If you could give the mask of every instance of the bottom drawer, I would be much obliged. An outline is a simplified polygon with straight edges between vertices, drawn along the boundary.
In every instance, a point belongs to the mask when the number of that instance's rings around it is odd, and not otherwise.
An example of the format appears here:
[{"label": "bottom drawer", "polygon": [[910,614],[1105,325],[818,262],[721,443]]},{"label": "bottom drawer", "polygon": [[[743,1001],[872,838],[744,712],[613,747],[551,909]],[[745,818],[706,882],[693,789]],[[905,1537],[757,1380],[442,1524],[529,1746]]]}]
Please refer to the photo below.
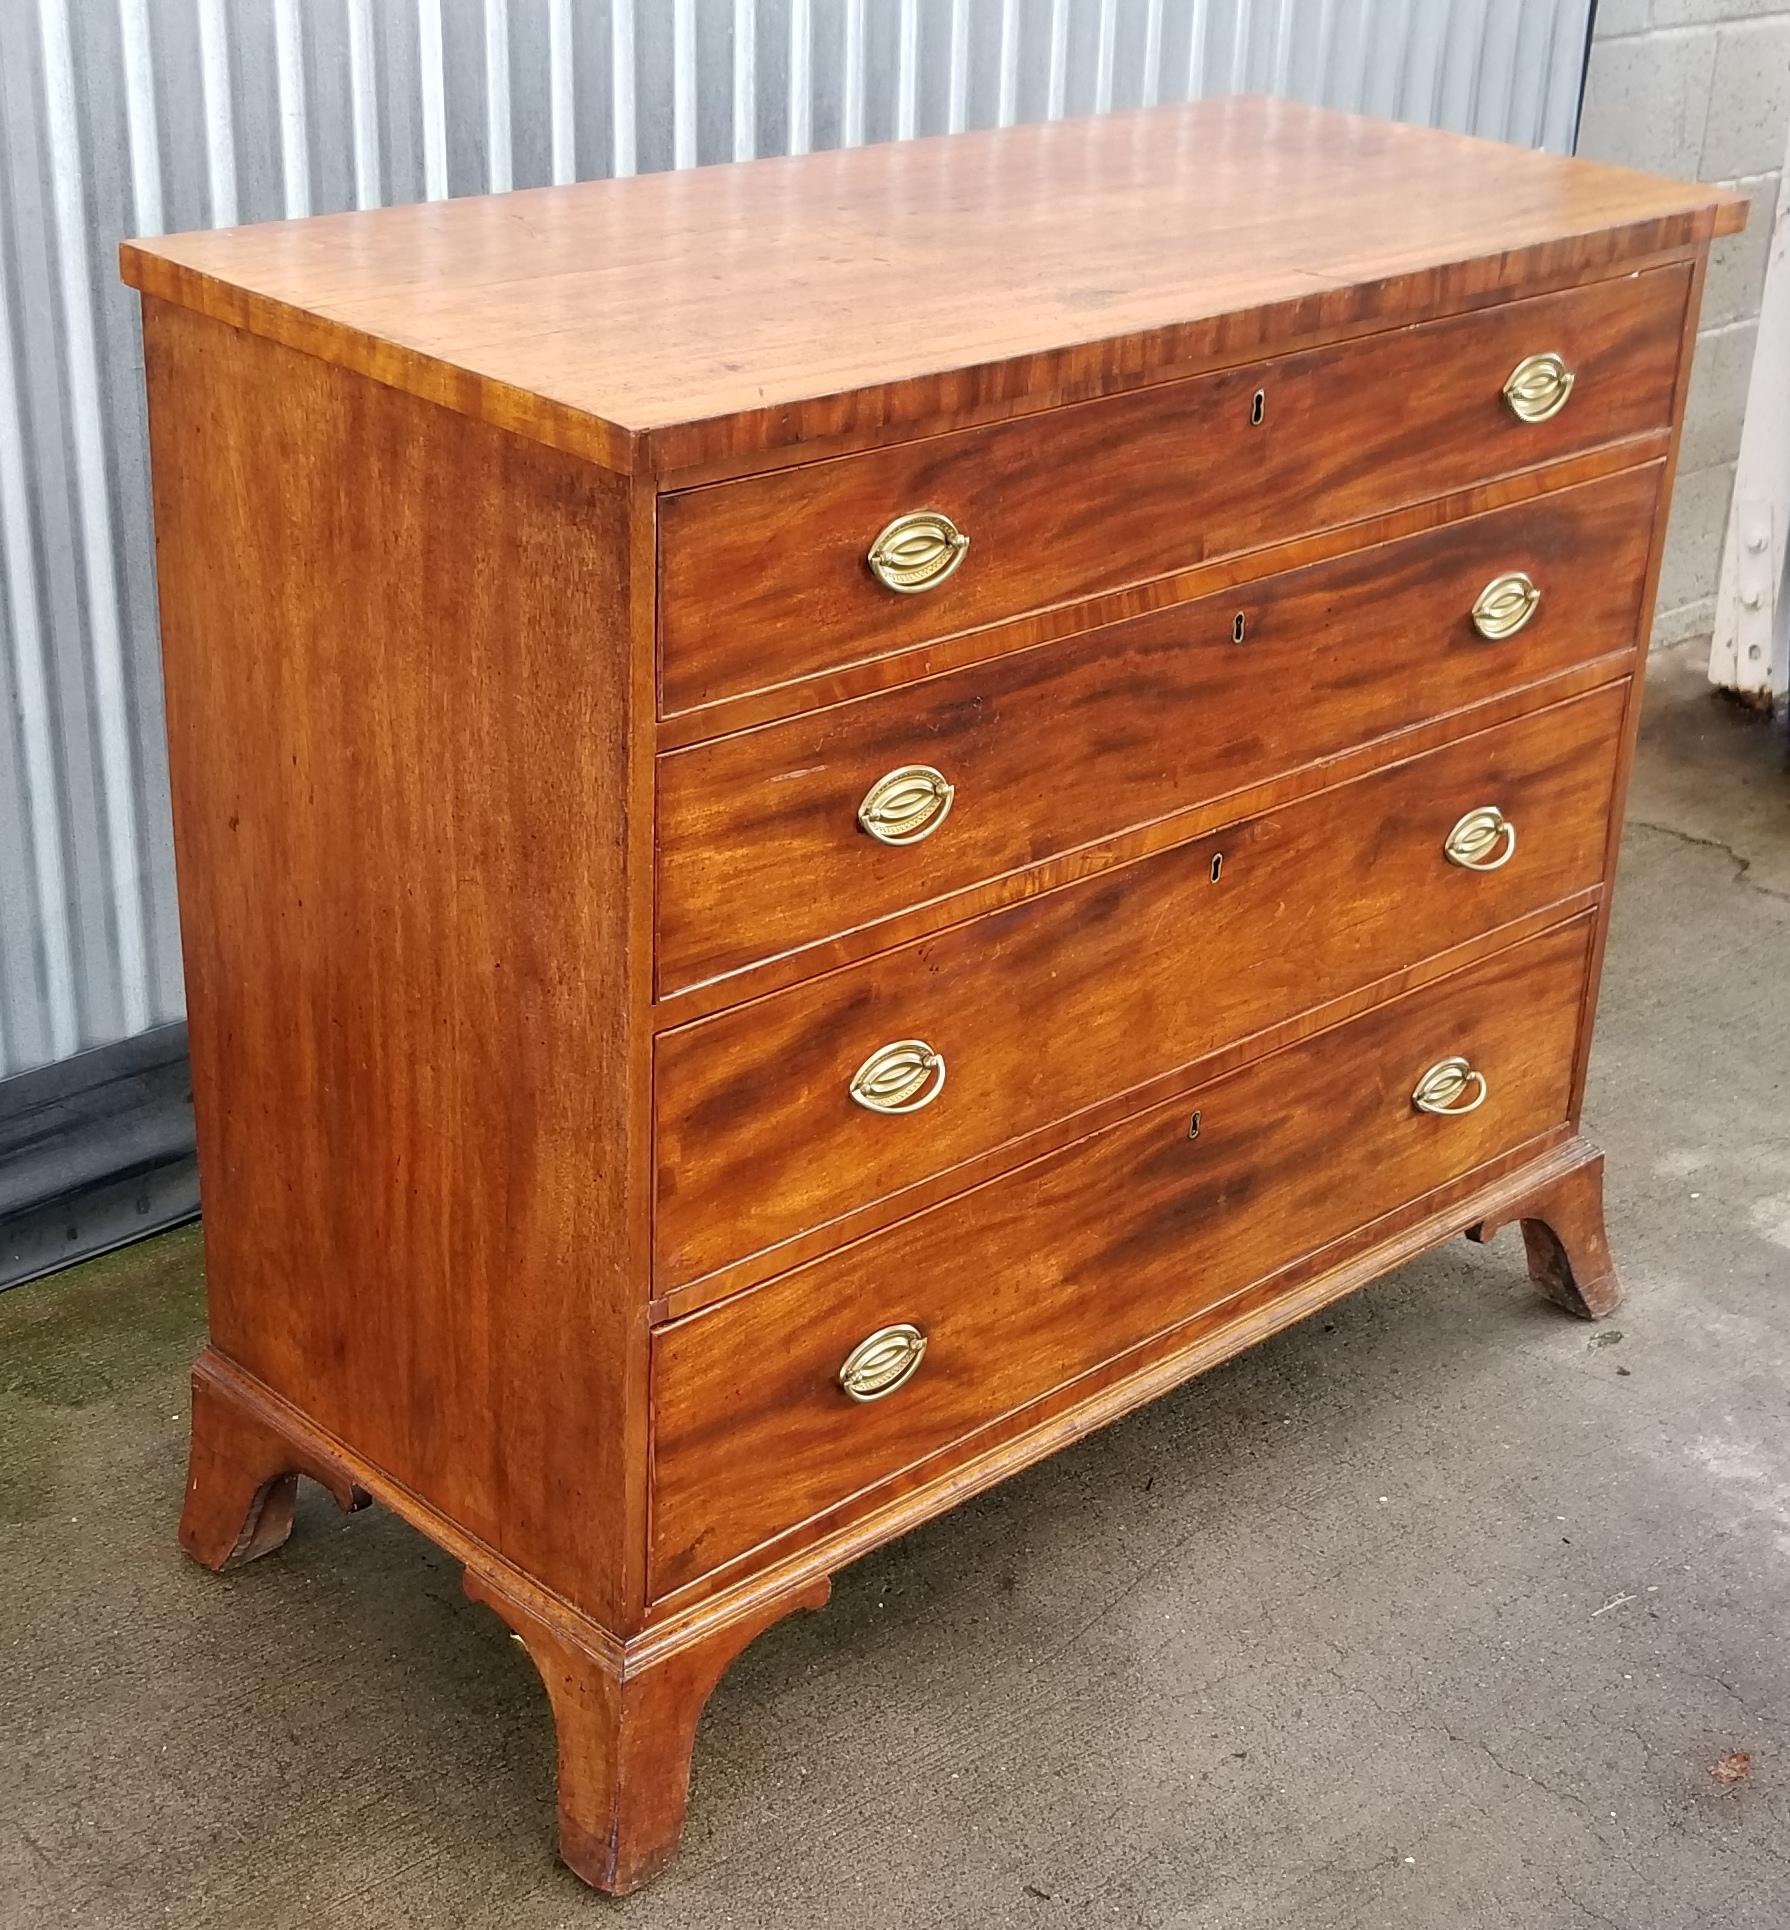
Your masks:
[{"label": "bottom drawer", "polygon": [[[1565,1120],[1591,928],[1587,916],[1236,1071],[655,1334],[651,1585],[659,1597],[1028,1403],[1125,1350]],[[1421,1111],[1412,1096],[1426,1070],[1458,1056],[1474,1071],[1448,1115]],[[845,1392],[841,1369],[865,1341],[883,1335],[858,1361],[860,1399]],[[912,1367],[887,1393],[876,1384]]]}]

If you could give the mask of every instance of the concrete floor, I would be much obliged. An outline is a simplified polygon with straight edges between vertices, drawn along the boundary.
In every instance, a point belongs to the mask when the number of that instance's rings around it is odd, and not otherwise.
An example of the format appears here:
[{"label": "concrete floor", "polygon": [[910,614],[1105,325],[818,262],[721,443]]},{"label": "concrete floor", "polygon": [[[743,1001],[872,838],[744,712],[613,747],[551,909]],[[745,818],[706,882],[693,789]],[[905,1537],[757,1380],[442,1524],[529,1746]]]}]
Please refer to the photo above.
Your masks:
[{"label": "concrete floor", "polygon": [[[549,1855],[553,1772],[545,1700],[519,1647],[461,1596],[452,1564],[378,1510],[346,1521],[308,1488],[287,1550],[234,1577],[210,1578],[176,1552],[187,1362],[202,1334],[199,1233],[191,1229],[0,1299],[0,1924],[221,1926],[743,1926],[1371,1926],[1783,1930],[1790,1912],[1790,790],[1775,733],[1709,698],[1693,658],[1657,662],[1612,944],[1587,1127],[1610,1151],[1610,1221],[1630,1300],[1605,1328],[1578,1325],[1528,1292],[1514,1233],[1484,1252],[1459,1241],[841,1576],[829,1611],[785,1623],[746,1653],[709,1705],[682,1857],[655,1888],[620,1906],[586,1893]],[[1751,1758],[1738,1782],[1714,1773],[1736,1751]]]}]

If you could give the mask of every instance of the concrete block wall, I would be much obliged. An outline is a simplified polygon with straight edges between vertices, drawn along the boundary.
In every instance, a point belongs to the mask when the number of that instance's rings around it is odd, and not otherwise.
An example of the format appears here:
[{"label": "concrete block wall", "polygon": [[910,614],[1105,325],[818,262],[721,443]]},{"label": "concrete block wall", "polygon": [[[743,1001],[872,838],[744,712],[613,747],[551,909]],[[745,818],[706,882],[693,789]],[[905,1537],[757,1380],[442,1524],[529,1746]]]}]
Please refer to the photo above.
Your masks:
[{"label": "concrete block wall", "polygon": [[1772,220],[1790,120],[1790,5],[1783,0],[1600,0],[1577,151],[1592,158],[1731,185],[1750,195],[1754,208],[1745,233],[1716,243],[1705,291],[1699,343],[1662,574],[1653,642],[1656,647],[1710,636],[1723,540],[1747,395]]}]

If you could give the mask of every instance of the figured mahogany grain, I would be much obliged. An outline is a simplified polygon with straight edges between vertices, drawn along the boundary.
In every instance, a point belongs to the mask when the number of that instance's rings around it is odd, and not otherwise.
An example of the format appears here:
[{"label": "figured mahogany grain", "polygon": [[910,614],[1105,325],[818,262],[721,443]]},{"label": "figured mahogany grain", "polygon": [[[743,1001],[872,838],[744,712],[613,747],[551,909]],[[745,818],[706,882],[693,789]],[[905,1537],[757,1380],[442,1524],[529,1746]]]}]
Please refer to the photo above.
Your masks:
[{"label": "figured mahogany grain", "polygon": [[[1655,464],[1146,616],[658,759],[658,972],[660,996],[919,906],[935,906],[934,924],[964,915],[950,895],[1410,726],[1469,700],[1485,700],[1632,645],[1660,477]],[[885,847],[860,830],[855,815],[867,788],[888,770],[917,762],[937,767],[957,788],[950,814],[923,844]],[[1492,576],[1524,568],[1543,590],[1536,616],[1515,637],[1488,643],[1468,619],[1475,597]]]},{"label": "figured mahogany grain", "polygon": [[1672,442],[1669,426],[1646,435],[1582,452],[1564,461],[1518,472],[1338,527],[1271,539],[1263,545],[1077,602],[1034,611],[951,638],[929,640],[852,666],[832,668],[691,711],[658,718],[653,735],[660,751],[682,749],[1002,656],[1158,611],[1505,507],[1661,460]]},{"label": "figured mahogany grain", "polygon": [[[673,494],[661,501],[659,603],[662,709],[674,713],[1191,566],[1286,533],[1323,529],[1666,425],[1690,270],[1680,267],[1550,295],[990,427]],[[971,541],[960,568],[938,587],[907,595],[881,585],[865,564],[874,537],[900,512],[942,510]],[[1577,378],[1567,405],[1544,423],[1521,422],[1502,400],[1502,385],[1522,357],[1547,349],[1560,352]]]},{"label": "figured mahogany grain", "polygon": [[753,456],[824,435],[873,437],[989,405],[1038,408],[1228,353],[1235,359],[1338,328],[1380,327],[1520,291],[1538,278],[1600,272],[1737,227],[1746,203],[1725,191],[1291,103],[1242,96],[1091,119],[280,223],[125,244],[122,268],[131,283],[479,417],[623,468]]},{"label": "figured mahogany grain", "polygon": [[[1169,1326],[1564,1118],[1590,923],[1581,919],[1165,1105],[750,1293],[656,1331],[653,1344],[654,1480],[651,1575],[661,1595]],[[850,1401],[836,1383],[840,1364],[859,1339],[892,1322],[913,1322],[928,1336],[927,1354],[908,1385],[869,1405]],[[1417,1113],[1409,1094],[1426,1067],[1458,1052],[1485,1074],[1490,1096],[1480,1110],[1456,1119]]]},{"label": "figured mahogany grain", "polygon": [[644,978],[628,945],[633,895],[650,886],[650,860],[627,836],[632,761],[644,752],[631,697],[629,487],[605,472],[192,313],[148,303],[145,321],[172,790],[212,1335],[218,1351],[547,1585],[623,1630],[638,1612],[645,1298],[629,1260],[639,1181]]},{"label": "figured mahogany grain", "polygon": [[[1624,686],[1614,685],[1174,849],[658,1037],[654,1053],[657,1127],[656,1286],[661,1292],[1030,1133],[1404,964],[1551,904],[1599,880]],[[879,1116],[852,1101],[851,1076],[879,1045],[914,1037],[945,1055],[946,1083],[935,1103],[910,1115]],[[1442,842],[1463,813],[1499,804],[1519,827],[1515,859],[1484,874],[1448,863]]]}]

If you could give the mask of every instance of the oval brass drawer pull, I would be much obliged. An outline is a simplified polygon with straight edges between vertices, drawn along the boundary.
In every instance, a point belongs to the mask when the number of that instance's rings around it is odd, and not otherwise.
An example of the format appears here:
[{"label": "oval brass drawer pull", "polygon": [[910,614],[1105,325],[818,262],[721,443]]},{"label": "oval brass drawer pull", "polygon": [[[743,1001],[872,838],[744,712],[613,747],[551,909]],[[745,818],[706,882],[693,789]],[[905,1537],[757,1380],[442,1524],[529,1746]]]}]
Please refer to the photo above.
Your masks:
[{"label": "oval brass drawer pull", "polygon": [[858,1344],[840,1365],[838,1383],[849,1398],[864,1404],[894,1393],[915,1374],[928,1347],[925,1331],[910,1323],[897,1323],[874,1332]]},{"label": "oval brass drawer pull", "polygon": [[857,822],[872,837],[889,846],[917,845],[941,827],[954,802],[954,787],[937,769],[920,764],[896,768],[877,780],[866,793],[858,809]]},{"label": "oval brass drawer pull", "polygon": [[1471,621],[1480,635],[1489,640],[1503,640],[1522,630],[1532,618],[1539,604],[1541,593],[1528,574],[1520,570],[1503,573],[1486,584],[1472,606]]},{"label": "oval brass drawer pull", "polygon": [[1477,1110],[1485,1101],[1488,1089],[1486,1080],[1465,1058],[1456,1056],[1434,1064],[1420,1078],[1412,1094],[1412,1103],[1418,1111],[1440,1116],[1461,1116]]},{"label": "oval brass drawer pull", "polygon": [[1449,863],[1484,873],[1502,868],[1514,855],[1517,839],[1514,825],[1497,806],[1485,806],[1469,811],[1456,822],[1445,840],[1444,851]]},{"label": "oval brass drawer pull", "polygon": [[925,510],[910,512],[894,519],[881,531],[870,546],[867,560],[874,575],[890,590],[912,595],[941,585],[959,568],[970,542],[945,513]]},{"label": "oval brass drawer pull", "polygon": [[1528,356],[1518,363],[1504,384],[1503,396],[1513,415],[1527,423],[1538,423],[1550,419],[1564,407],[1571,393],[1575,377],[1558,353],[1549,351]]},{"label": "oval brass drawer pull", "polygon": [[871,1054],[858,1069],[850,1083],[850,1096],[863,1107],[884,1114],[912,1113],[924,1108],[939,1096],[945,1082],[946,1070],[944,1057],[921,1039],[892,1041]]}]

